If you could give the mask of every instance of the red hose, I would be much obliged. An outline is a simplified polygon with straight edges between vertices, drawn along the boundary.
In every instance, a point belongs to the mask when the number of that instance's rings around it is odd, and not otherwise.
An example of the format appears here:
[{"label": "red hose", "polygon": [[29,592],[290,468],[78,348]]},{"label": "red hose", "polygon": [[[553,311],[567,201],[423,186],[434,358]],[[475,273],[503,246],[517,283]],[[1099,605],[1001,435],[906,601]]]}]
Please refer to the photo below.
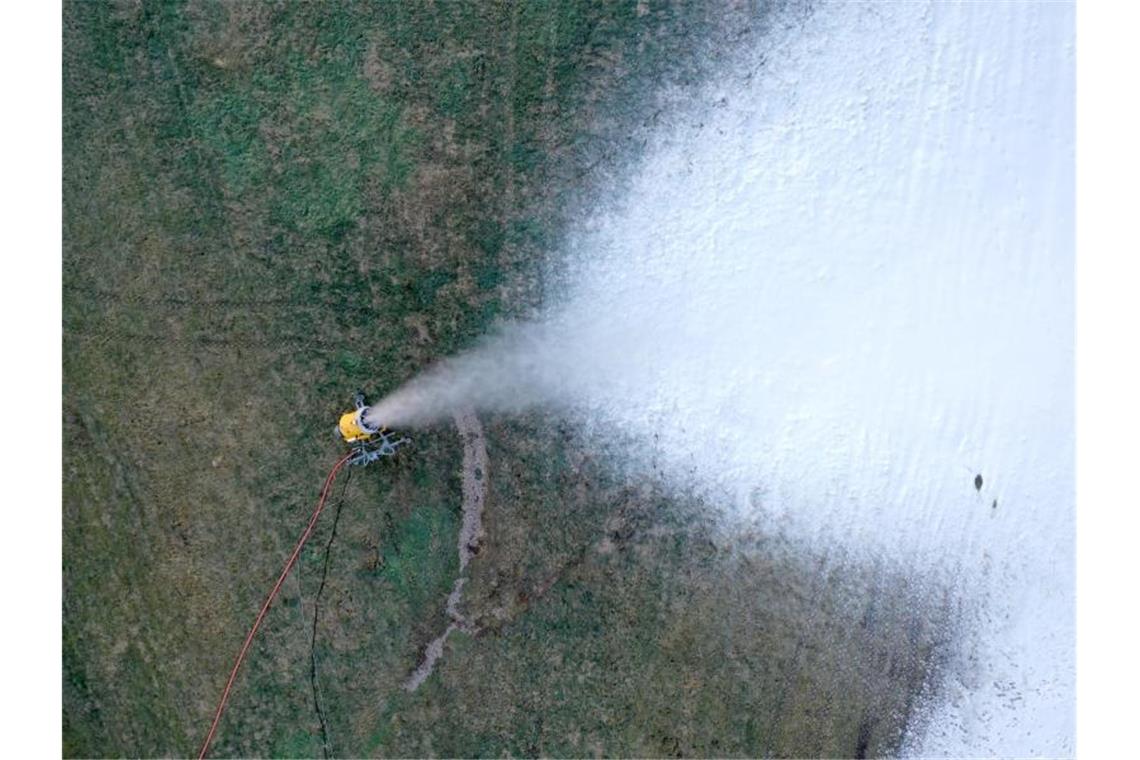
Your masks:
[{"label": "red hose", "polygon": [[327,477],[315,510],[306,528],[272,589],[261,608],[239,652],[214,715],[213,721],[199,754],[199,760],[204,759],[214,737],[238,671],[244,660],[254,637],[284,581],[295,564],[319,517],[324,508],[333,483],[338,473],[354,453],[350,451],[334,465]]}]

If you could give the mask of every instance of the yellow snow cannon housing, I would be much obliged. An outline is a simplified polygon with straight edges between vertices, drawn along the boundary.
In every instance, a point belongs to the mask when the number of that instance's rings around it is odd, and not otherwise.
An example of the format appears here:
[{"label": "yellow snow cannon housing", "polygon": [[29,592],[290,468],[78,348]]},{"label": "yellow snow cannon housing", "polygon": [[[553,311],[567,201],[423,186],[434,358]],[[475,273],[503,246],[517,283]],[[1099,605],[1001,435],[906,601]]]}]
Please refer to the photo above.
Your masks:
[{"label": "yellow snow cannon housing", "polygon": [[338,427],[339,433],[347,443],[367,442],[373,438],[380,430],[369,427],[363,420],[363,416],[369,407],[363,407],[345,413],[340,417]]},{"label": "yellow snow cannon housing", "polygon": [[347,461],[351,465],[366,465],[383,457],[395,456],[400,447],[412,443],[411,439],[404,436],[397,438],[395,433],[383,426],[370,424],[366,419],[369,409],[361,391],[354,396],[354,409],[340,415],[335,431],[352,449],[351,458]]}]

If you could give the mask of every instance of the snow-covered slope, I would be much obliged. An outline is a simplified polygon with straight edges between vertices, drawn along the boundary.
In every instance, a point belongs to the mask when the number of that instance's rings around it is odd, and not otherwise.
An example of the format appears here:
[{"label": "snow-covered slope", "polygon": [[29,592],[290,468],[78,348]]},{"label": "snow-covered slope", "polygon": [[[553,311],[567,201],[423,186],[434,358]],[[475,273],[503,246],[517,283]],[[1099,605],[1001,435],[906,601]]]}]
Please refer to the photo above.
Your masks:
[{"label": "snow-covered slope", "polygon": [[752,55],[675,117],[621,199],[602,203],[576,234],[572,259],[581,263],[559,295],[566,306],[550,320],[562,328],[559,376],[596,420],[642,438],[679,485],[701,484],[725,508],[725,527],[759,524],[800,541],[904,564],[940,579],[972,601],[966,652],[924,734],[911,737],[910,751],[919,754],[1071,754],[1073,747],[1073,429],[1073,7],[1062,3],[835,3],[772,33],[761,60]]}]

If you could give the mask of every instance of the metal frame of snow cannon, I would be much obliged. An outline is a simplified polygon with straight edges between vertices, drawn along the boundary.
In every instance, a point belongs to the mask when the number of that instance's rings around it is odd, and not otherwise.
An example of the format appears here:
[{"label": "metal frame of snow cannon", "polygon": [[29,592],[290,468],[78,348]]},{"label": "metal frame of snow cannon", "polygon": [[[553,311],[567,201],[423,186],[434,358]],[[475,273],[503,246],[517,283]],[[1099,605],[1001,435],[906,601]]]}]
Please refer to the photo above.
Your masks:
[{"label": "metal frame of snow cannon", "polygon": [[362,391],[358,391],[353,398],[354,409],[341,415],[336,431],[343,440],[348,443],[353,453],[348,462],[349,465],[366,465],[383,457],[395,456],[400,446],[412,443],[411,439],[405,436],[396,437],[394,432],[384,427],[374,427],[368,424],[364,418],[369,408]]}]

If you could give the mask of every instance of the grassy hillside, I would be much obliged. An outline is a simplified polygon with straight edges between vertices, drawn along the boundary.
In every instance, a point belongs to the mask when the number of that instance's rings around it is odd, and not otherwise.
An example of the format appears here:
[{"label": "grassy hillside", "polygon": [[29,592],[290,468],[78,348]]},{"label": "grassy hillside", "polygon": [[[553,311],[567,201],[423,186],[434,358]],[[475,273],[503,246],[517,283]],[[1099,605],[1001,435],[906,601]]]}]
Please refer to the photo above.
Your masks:
[{"label": "grassy hillside", "polygon": [[[653,128],[661,84],[692,89],[735,44],[761,44],[763,7],[710,16],[713,6],[677,2],[425,3],[64,3],[64,556],[64,746],[67,756],[184,755],[196,752],[240,640],[313,505],[322,477],[340,452],[330,428],[358,386],[380,394],[504,320],[528,314],[541,303],[543,269],[578,210],[636,156]],[[399,687],[445,622],[444,604],[457,569],[460,442],[450,428],[421,433],[408,454],[355,474],[345,492],[312,646],[312,617],[333,521],[326,517],[258,637],[215,743],[214,754],[241,756],[587,754],[865,754],[891,751],[942,650],[900,581],[879,567],[820,577],[821,558],[802,558],[763,536],[743,555],[715,543],[695,504],[667,496],[651,483],[620,482],[568,423],[539,415],[485,420],[490,456],[487,538],[465,594],[483,632],[452,636],[436,673],[413,695]],[[321,736],[310,669],[316,659],[327,731]]]}]

